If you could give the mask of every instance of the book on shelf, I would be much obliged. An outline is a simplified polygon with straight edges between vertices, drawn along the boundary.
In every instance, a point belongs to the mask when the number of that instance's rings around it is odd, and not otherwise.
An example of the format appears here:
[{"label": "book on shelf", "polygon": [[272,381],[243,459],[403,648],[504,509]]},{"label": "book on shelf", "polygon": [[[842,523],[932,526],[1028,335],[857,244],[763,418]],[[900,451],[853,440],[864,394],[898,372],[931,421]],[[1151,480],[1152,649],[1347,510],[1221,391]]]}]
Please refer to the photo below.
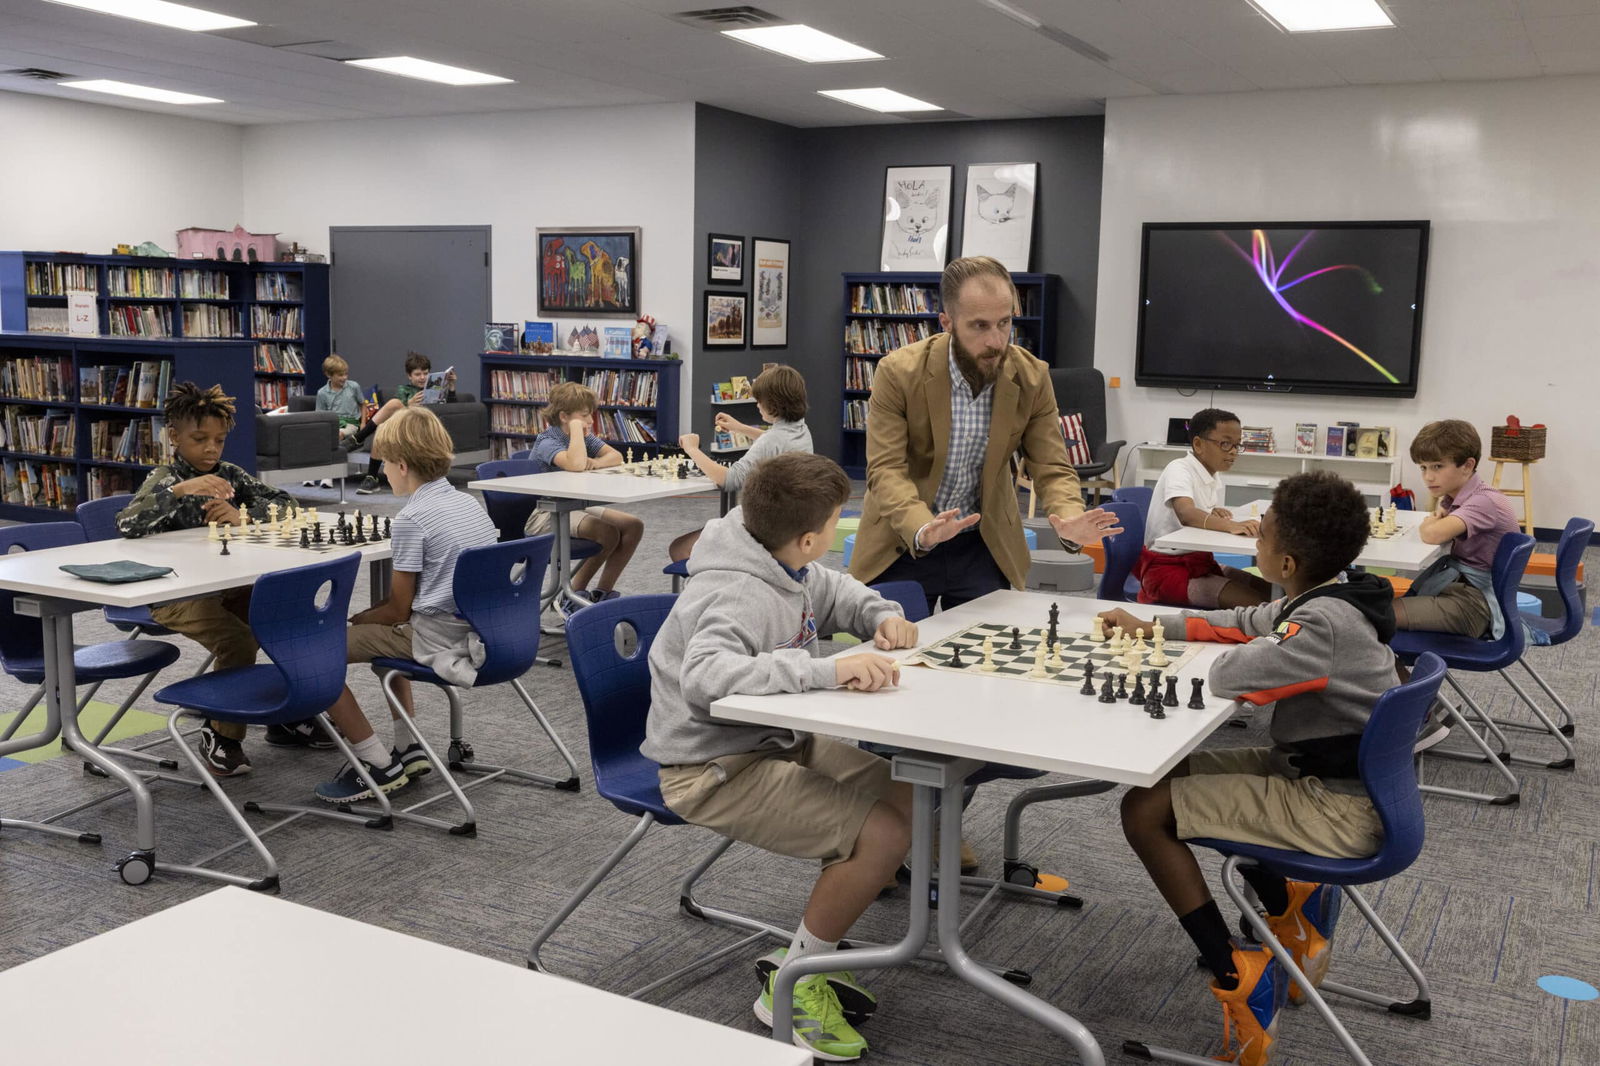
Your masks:
[{"label": "book on shelf", "polygon": [[0,406],[0,446],[16,451],[71,458],[75,455],[75,420],[71,410],[63,408],[40,409],[36,407]]},{"label": "book on shelf", "polygon": [[490,391],[489,400],[546,401],[552,385],[561,379],[558,373],[548,370],[518,371],[494,369],[489,371]]},{"label": "book on shelf", "polygon": [[93,265],[62,263],[29,262],[25,264],[25,292],[31,296],[63,296],[74,290],[98,292],[98,268]]},{"label": "book on shelf", "polygon": [[297,307],[271,307],[253,306],[251,310],[251,335],[258,338],[301,340],[303,333],[303,320],[302,309]]},{"label": "book on shelf", "polygon": [[113,496],[131,494],[137,489],[147,475],[142,472],[112,468],[91,466],[84,469],[85,494],[90,501]]},{"label": "book on shelf", "polygon": [[184,304],[182,311],[183,335],[189,338],[227,338],[242,336],[242,318],[238,307],[210,304]]},{"label": "book on shelf", "polygon": [[300,302],[303,298],[303,291],[299,274],[279,271],[261,272],[255,276],[255,300]]},{"label": "book on shelf", "polygon": [[548,354],[554,351],[556,346],[555,323],[550,321],[525,320],[522,337],[523,348],[531,354]]},{"label": "book on shelf", "polygon": [[863,314],[926,314],[937,313],[940,309],[937,287],[932,285],[890,284],[872,283],[851,286],[850,294],[851,312]]},{"label": "book on shelf", "polygon": [[733,394],[732,398],[736,400],[747,400],[753,398],[751,382],[747,376],[739,375],[731,376],[730,385]]},{"label": "book on shelf", "polygon": [[515,323],[499,322],[489,322],[484,324],[483,333],[483,351],[487,353],[500,354],[518,354],[520,350],[520,331]]},{"label": "book on shelf", "polygon": [[110,336],[165,338],[172,336],[172,315],[170,306],[130,303],[113,305],[107,308],[107,318]]},{"label": "book on shelf", "polygon": [[1342,454],[1348,457],[1352,457],[1356,455],[1358,436],[1357,431],[1360,427],[1358,422],[1341,421],[1337,424],[1344,427],[1343,443],[1344,449]]},{"label": "book on shelf", "polygon": [[627,359],[632,358],[632,328],[628,326],[605,326],[604,335],[603,357],[614,359]]},{"label": "book on shelf", "polygon": [[74,467],[61,463],[6,457],[3,461],[3,490],[4,502],[15,505],[50,508],[69,511],[77,505],[76,477]]},{"label": "book on shelf", "polygon": [[847,323],[844,332],[844,348],[852,354],[883,354],[928,338],[935,333],[934,324],[927,321],[895,322],[882,322],[854,320]]},{"label": "book on shelf", "polygon": [[255,347],[254,360],[255,372],[278,373],[304,373],[305,369],[303,344],[266,341],[257,343]]},{"label": "book on shelf", "polygon": [[65,306],[56,307],[30,306],[26,309],[26,328],[28,332],[41,333],[57,333],[64,334],[69,331],[69,309]]},{"label": "book on shelf", "polygon": [[107,288],[111,297],[134,298],[169,299],[176,295],[173,272],[170,268],[159,268],[116,266],[107,266]]},{"label": "book on shelf", "polygon": [[268,411],[287,406],[290,396],[303,394],[303,387],[300,382],[283,379],[273,379],[269,380],[256,380],[255,385],[255,401],[259,409]]},{"label": "book on shelf", "polygon": [[1241,452],[1262,453],[1272,453],[1275,449],[1274,432],[1271,427],[1247,427],[1242,427],[1241,442],[1239,448]]},{"label": "book on shelf", "polygon": [[536,436],[546,428],[543,413],[544,407],[516,406],[495,403],[491,400],[488,406],[491,432],[499,433],[522,434],[532,437]]},{"label": "book on shelf", "polygon": [[1318,427],[1316,424],[1296,423],[1295,450],[1296,454],[1310,455],[1315,453]]},{"label": "book on shelf", "polygon": [[1325,455],[1338,457],[1345,455],[1345,442],[1346,426],[1337,423],[1328,425],[1325,442]]},{"label": "book on shelf", "polygon": [[181,298],[226,300],[231,298],[231,287],[229,275],[220,271],[192,269],[179,269],[179,294]]},{"label": "book on shelf", "polygon": [[47,401],[72,402],[71,390],[73,370],[71,356],[24,356],[0,360],[0,393],[9,398]]},{"label": "book on shelf", "polygon": [[720,451],[746,450],[752,446],[752,438],[740,432],[722,429],[717,429],[714,434],[713,450]]},{"label": "book on shelf", "polygon": [[863,390],[870,390],[873,384],[877,362],[874,360],[851,356],[845,359],[845,385],[846,389]]},{"label": "book on shelf", "polygon": [[868,410],[868,401],[861,399],[845,400],[843,407],[843,427],[847,429],[860,430],[865,430]]}]

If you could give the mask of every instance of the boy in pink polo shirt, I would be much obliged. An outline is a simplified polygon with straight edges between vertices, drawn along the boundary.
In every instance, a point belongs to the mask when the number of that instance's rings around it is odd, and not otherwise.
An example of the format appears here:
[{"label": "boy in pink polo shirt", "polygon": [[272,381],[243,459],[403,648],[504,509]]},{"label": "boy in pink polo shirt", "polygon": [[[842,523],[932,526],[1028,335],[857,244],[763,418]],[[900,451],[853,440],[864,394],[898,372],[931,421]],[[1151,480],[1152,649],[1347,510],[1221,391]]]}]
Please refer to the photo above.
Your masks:
[{"label": "boy in pink polo shirt", "polygon": [[1410,446],[1411,459],[1418,463],[1428,491],[1440,500],[1435,511],[1421,522],[1418,534],[1426,544],[1450,544],[1450,552],[1418,575],[1407,594],[1393,603],[1397,629],[1437,631],[1498,640],[1504,634],[1506,622],[1493,595],[1492,566],[1502,536],[1519,530],[1519,522],[1506,496],[1484,484],[1475,471],[1481,458],[1481,439],[1472,425],[1459,419],[1430,422],[1420,430]]}]

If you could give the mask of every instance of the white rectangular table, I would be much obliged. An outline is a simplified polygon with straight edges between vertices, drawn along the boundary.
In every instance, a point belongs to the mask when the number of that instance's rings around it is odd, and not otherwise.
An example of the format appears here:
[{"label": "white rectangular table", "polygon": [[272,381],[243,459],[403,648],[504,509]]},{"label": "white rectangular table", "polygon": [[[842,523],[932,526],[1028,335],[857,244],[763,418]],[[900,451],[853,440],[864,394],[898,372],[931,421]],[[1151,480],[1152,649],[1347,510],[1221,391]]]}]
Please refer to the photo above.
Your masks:
[{"label": "white rectangular table", "polygon": [[[96,541],[50,549],[0,556],[0,588],[16,593],[15,613],[39,618],[43,628],[46,720],[41,732],[0,743],[0,755],[41,747],[60,737],[65,745],[124,786],[134,798],[136,810],[136,852],[152,855],[156,846],[152,801],[147,785],[139,775],[98,749],[82,734],[76,714],[73,614],[109,606],[152,606],[250,585],[266,574],[358,552],[368,564],[374,602],[387,593],[391,553],[389,540],[321,553],[265,546],[237,538],[229,542],[229,556],[220,556],[221,544],[209,540],[206,528],[154,534],[143,538]],[[103,563],[128,560],[174,569],[164,577],[121,584],[106,584],[80,578],[59,569],[62,564]],[[79,835],[75,831],[54,829],[63,835]]]},{"label": "white rectangular table", "polygon": [[[851,968],[868,969],[908,962],[922,949],[931,919],[928,895],[935,800],[947,811],[960,811],[962,784],[987,761],[1142,786],[1154,785],[1232,713],[1233,702],[1207,697],[1205,710],[1174,709],[1161,721],[1126,703],[1103,704],[1071,687],[1005,679],[979,672],[955,673],[916,666],[903,668],[899,686],[871,694],[835,690],[768,696],[731,695],[712,704],[712,716],[732,721],[777,726],[899,746],[906,750],[894,760],[895,777],[915,787],[910,928],[904,940],[890,947],[851,950]],[[1088,632],[1092,614],[1124,604],[1006,590],[990,594],[918,623],[921,646],[982,621],[1020,626],[1043,626],[1052,602],[1059,604],[1062,632]],[[949,903],[938,910],[936,939],[947,964],[966,981],[1067,1038],[1087,1066],[1100,1066],[1105,1060],[1091,1033],[1071,1016],[1011,985],[972,960],[961,943],[959,907]],[[784,966],[774,990],[774,1018],[787,1020],[794,979],[828,968],[828,956],[804,957]],[[959,885],[959,818],[948,818],[940,826],[939,884]],[[1190,677],[1203,677],[1223,646],[1205,645],[1180,672],[1180,690]],[[779,1023],[773,1036],[787,1042],[790,1029]],[[889,653],[903,660],[915,649]]]},{"label": "white rectangular table", "polygon": [[[7,1060],[32,1066],[76,1066],[102,1062],[130,1066],[341,1066],[387,1057],[404,1062],[450,1062],[466,1056],[492,1062],[643,1064],[667,1066],[809,1066],[812,1057],[802,1050],[572,982],[242,889],[226,887],[0,973],[0,997],[12,1017],[28,1023],[6,1027]],[[276,1011],[282,1024],[235,1024],[221,1049],[217,1027],[197,1023],[191,1004],[198,993],[213,1019],[248,1019]],[[351,974],[334,995],[315,988],[314,975],[333,966]],[[383,969],[403,969],[403,980],[372,976]],[[389,1051],[370,1043],[375,1025]],[[91,1022],[77,1006],[94,1003]],[[403,1033],[391,1023],[405,1017]]]},{"label": "white rectangular table", "polygon": [[[1443,553],[1445,545],[1428,545],[1419,538],[1418,527],[1427,512],[1401,510],[1397,512],[1398,534],[1388,539],[1369,539],[1352,565],[1385,568],[1406,572],[1420,572]],[[1204,551],[1255,556],[1257,538],[1185,526],[1157,539],[1152,546],[1187,551]],[[1250,503],[1232,509],[1235,520],[1246,520],[1250,515]],[[1265,514],[1271,501],[1255,501],[1259,514]]]}]

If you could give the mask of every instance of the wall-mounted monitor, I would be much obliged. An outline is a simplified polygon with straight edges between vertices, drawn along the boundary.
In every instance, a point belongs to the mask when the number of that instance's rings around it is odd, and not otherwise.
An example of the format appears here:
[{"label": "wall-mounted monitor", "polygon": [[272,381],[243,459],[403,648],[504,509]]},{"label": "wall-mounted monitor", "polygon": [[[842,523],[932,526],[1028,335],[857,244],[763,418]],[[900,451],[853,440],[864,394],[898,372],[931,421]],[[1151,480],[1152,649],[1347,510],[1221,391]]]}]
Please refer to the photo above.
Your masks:
[{"label": "wall-mounted monitor", "polygon": [[1428,221],[1305,223],[1145,223],[1143,231],[1136,383],[1141,386],[1238,389],[1411,397],[1416,394],[1429,233]]}]

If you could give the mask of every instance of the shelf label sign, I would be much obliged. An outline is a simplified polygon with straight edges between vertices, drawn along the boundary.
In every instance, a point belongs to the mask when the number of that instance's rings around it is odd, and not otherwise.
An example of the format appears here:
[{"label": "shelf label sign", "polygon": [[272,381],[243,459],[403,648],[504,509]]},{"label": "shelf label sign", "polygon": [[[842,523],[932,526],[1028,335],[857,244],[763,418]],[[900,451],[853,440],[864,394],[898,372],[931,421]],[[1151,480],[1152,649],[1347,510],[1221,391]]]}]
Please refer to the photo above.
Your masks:
[{"label": "shelf label sign", "polygon": [[68,332],[77,335],[95,335],[99,334],[96,295],[93,291],[72,290],[68,295]]}]

